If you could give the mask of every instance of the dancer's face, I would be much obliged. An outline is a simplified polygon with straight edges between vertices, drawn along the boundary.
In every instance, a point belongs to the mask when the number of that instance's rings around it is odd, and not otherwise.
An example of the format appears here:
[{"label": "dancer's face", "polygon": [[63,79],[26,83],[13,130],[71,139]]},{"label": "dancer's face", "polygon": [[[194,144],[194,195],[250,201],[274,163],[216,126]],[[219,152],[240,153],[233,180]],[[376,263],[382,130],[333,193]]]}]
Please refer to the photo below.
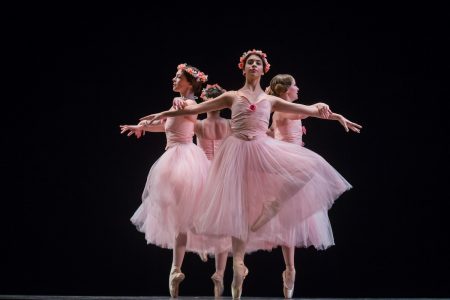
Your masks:
[{"label": "dancer's face", "polygon": [[189,90],[192,90],[192,85],[191,85],[182,71],[183,70],[178,70],[175,76],[172,80],[173,84],[173,91],[183,93]]},{"label": "dancer's face", "polygon": [[263,71],[263,62],[261,58],[257,55],[252,54],[246,60],[244,72],[246,76],[255,77],[259,77],[264,74]]},{"label": "dancer's face", "polygon": [[291,102],[292,102],[298,99],[298,93],[299,89],[296,84],[295,80],[294,80],[291,85],[286,92],[287,100]]}]

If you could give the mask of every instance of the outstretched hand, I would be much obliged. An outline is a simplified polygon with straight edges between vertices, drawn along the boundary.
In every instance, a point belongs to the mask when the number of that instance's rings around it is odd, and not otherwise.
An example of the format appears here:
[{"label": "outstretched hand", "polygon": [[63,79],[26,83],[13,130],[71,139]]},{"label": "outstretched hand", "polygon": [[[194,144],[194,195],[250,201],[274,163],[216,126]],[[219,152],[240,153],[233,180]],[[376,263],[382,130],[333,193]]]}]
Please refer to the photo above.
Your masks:
[{"label": "outstretched hand", "polygon": [[326,119],[330,118],[333,112],[332,112],[327,104],[323,103],[317,103],[316,106],[319,112],[320,117]]},{"label": "outstretched hand", "polygon": [[345,128],[346,132],[349,132],[349,130],[354,131],[352,132],[360,133],[360,128],[361,130],[362,126],[356,123],[350,121],[341,115],[335,114],[337,115],[337,119],[344,128]]},{"label": "outstretched hand", "polygon": [[180,98],[174,98],[173,103],[173,105],[172,105],[174,109],[178,110],[179,109],[184,109],[185,105],[186,107],[187,105],[186,101]]},{"label": "outstretched hand", "polygon": [[142,136],[145,135],[145,131],[143,130],[143,126],[140,122],[139,125],[120,125],[121,130],[121,134],[127,133],[128,130],[128,132],[127,136],[136,135],[136,139],[137,137],[138,139]]}]

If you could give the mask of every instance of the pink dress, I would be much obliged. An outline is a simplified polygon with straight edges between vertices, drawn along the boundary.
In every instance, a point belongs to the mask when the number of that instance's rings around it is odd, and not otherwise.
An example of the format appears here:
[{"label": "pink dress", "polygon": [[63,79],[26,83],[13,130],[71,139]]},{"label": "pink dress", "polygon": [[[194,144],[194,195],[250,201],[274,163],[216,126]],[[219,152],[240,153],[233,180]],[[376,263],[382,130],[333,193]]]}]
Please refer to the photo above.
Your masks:
[{"label": "pink dress", "polygon": [[187,250],[196,252],[209,250],[204,237],[198,236],[189,231],[192,226],[194,213],[198,208],[200,197],[204,187],[210,163],[202,150],[193,143],[194,123],[183,117],[175,117],[166,119],[165,130],[167,141],[166,151],[151,167],[142,196],[142,203],[130,220],[136,225],[138,230],[144,233],[147,243],[151,243],[164,248],[173,248],[175,237],[180,233],[187,233]]},{"label": "pink dress", "polygon": [[[231,108],[232,113],[231,124],[232,135],[224,141],[212,161],[206,185],[194,223],[196,232],[207,235],[218,236],[232,236],[248,241],[247,250],[249,252],[261,249],[270,249],[279,245],[294,246],[305,246],[305,232],[294,230],[301,223],[318,212],[329,209],[337,198],[351,186],[334,168],[319,155],[303,147],[274,139],[266,136],[272,104],[263,97],[253,103],[239,92],[235,92],[237,97]],[[261,213],[263,205],[266,201],[278,201],[281,207],[277,216],[254,233],[248,229]]]},{"label": "pink dress", "polygon": [[218,126],[209,126],[208,122],[204,119],[197,122],[195,128],[195,132],[197,141],[197,145],[204,151],[208,159],[212,160],[215,154],[218,150],[224,139],[231,134],[230,122],[227,120]]},{"label": "pink dress", "polygon": [[[215,154],[218,150],[224,139],[228,137],[231,133],[230,120],[226,119],[219,119],[221,123],[216,124],[205,119],[197,121],[195,128],[195,132],[197,144],[204,152],[210,161],[214,158]],[[219,252],[231,252],[231,241],[230,237],[208,237],[204,236],[204,241],[203,245],[206,251],[210,252],[214,251]]]},{"label": "pink dress", "polygon": [[274,122],[276,122],[274,133],[274,138],[278,140],[284,141],[289,143],[293,143],[298,145],[303,146],[304,144],[302,140],[303,130],[302,123],[301,119],[284,119],[280,120],[275,117],[275,115],[279,113],[275,111],[274,115]]},{"label": "pink dress", "polygon": [[[307,247],[311,245],[318,249],[325,249],[335,244],[330,222],[328,216],[327,210],[322,210],[317,212],[303,222],[299,222],[293,229],[293,234],[297,235],[301,240],[297,241],[297,246]],[[275,111],[273,119],[275,123],[274,136],[275,139],[295,144],[302,147],[304,144],[302,140],[303,132],[302,122],[300,118],[296,119],[278,118],[281,114]]]}]

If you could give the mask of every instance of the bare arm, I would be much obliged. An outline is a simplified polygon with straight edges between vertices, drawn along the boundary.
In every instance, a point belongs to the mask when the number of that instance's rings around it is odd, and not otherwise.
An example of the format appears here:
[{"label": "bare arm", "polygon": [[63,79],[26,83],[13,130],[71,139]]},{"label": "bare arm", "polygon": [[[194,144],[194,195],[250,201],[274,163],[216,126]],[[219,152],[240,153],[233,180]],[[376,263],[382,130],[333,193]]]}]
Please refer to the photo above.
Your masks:
[{"label": "bare arm", "polygon": [[331,111],[326,104],[322,103],[307,106],[302,104],[297,104],[285,101],[280,98],[272,96],[273,97],[269,98],[272,103],[272,110],[276,111],[288,113],[300,114],[313,117],[327,119],[331,115]]},{"label": "bare arm", "polygon": [[295,120],[304,119],[308,117],[301,114],[285,113],[278,112],[279,116],[280,114],[280,119],[284,119]]},{"label": "bare arm", "polygon": [[160,120],[152,124],[148,121],[142,121],[138,123],[140,124],[134,125],[120,125],[121,130],[121,134],[127,133],[127,136],[130,136],[134,134],[138,139],[145,134],[146,131],[153,132],[165,132],[164,123],[162,120]]},{"label": "bare arm", "polygon": [[339,114],[333,113],[332,113],[329,119],[339,121],[343,127],[344,127],[347,132],[350,130],[359,133],[362,126],[347,119],[343,116]]},{"label": "bare arm", "polygon": [[174,110],[166,111],[159,113],[148,115],[139,119],[142,120],[148,120],[154,122],[161,119],[169,117],[173,117],[185,115],[193,115],[210,111],[220,110],[224,108],[230,108],[233,102],[234,96],[231,92],[227,92],[217,97],[208,101],[197,104],[187,106],[183,109],[179,110]]},{"label": "bare arm", "polygon": [[[155,122],[151,124],[148,122],[142,121],[137,125],[142,125],[142,130],[149,132],[165,132],[164,124],[164,120],[160,120],[157,122]],[[145,131],[144,134],[145,136]]]}]

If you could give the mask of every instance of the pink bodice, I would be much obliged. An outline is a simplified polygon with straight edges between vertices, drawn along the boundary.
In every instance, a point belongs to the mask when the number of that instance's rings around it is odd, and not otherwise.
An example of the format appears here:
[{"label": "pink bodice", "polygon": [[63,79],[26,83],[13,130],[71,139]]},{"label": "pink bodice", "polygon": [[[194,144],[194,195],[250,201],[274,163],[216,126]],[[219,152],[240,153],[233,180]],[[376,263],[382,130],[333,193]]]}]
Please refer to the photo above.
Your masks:
[{"label": "pink bodice", "polygon": [[284,119],[281,121],[277,121],[274,132],[274,137],[275,139],[303,146],[302,136],[303,134],[303,129],[301,119],[294,120],[288,119]]},{"label": "pink bodice", "polygon": [[[227,126],[214,126],[214,123],[208,124],[204,121],[206,120],[202,120],[197,123],[195,131],[198,146],[204,151],[208,159],[212,160],[219,147],[224,139],[230,135],[230,127],[228,122]],[[211,127],[213,126],[215,128],[207,128],[208,126]]]},{"label": "pink bodice", "polygon": [[266,136],[266,134],[268,127],[271,109],[271,104],[266,98],[262,98],[253,103],[237,91],[237,98],[234,102],[231,108],[232,113],[231,118],[231,126],[232,134],[239,139],[248,140],[253,140],[262,136]]},{"label": "pink bodice", "polygon": [[171,117],[167,118],[164,125],[166,136],[167,142],[166,146],[166,150],[171,147],[179,143],[185,144],[193,142],[194,128],[194,122],[190,121],[181,115],[180,117]]}]

